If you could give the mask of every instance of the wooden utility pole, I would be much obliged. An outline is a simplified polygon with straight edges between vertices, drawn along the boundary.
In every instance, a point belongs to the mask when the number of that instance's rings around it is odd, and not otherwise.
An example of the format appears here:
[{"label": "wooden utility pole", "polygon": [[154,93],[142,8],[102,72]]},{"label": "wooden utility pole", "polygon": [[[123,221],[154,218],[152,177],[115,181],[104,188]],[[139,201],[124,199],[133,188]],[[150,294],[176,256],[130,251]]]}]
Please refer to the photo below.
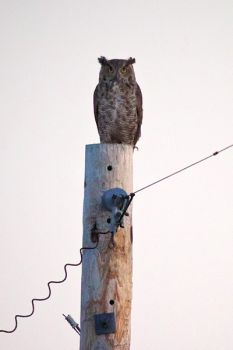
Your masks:
[{"label": "wooden utility pole", "polygon": [[81,298],[81,327],[80,350],[130,350],[130,342],[131,305],[132,291],[132,221],[131,208],[127,209],[130,216],[124,217],[124,228],[119,228],[114,235],[114,245],[111,233],[103,234],[108,231],[111,225],[112,213],[103,207],[102,198],[105,191],[115,188],[121,188],[129,194],[133,191],[132,179],[133,165],[133,149],[131,145],[111,144],[95,144],[86,146],[85,171],[85,185],[83,216],[83,247],[92,247],[98,245],[96,249],[83,251]]}]

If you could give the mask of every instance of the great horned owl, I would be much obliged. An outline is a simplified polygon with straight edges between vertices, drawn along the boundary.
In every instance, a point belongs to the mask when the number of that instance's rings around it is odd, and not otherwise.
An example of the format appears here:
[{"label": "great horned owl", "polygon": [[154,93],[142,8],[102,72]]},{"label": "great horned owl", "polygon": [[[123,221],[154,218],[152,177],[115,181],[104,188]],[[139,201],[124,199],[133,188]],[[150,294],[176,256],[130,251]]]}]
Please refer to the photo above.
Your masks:
[{"label": "great horned owl", "polygon": [[136,81],[134,71],[132,64],[135,63],[135,59],[130,57],[128,60],[120,59],[114,59],[108,60],[104,57],[101,57],[97,60],[100,62],[101,66],[99,77],[99,83],[94,92],[94,112],[101,143],[116,143],[129,144],[135,146],[141,134],[142,114],[142,96],[140,88]]}]

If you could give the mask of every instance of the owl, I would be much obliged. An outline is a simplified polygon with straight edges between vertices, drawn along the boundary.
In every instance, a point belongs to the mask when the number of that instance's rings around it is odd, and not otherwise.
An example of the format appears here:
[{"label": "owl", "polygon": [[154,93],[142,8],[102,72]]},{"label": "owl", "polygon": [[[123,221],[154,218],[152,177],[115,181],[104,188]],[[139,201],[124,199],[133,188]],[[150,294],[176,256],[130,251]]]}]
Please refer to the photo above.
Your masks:
[{"label": "owl", "polygon": [[99,82],[94,92],[94,113],[100,139],[100,143],[117,143],[135,146],[141,134],[141,127],[143,114],[142,105],[142,94],[139,86],[136,81],[133,66],[135,59],[130,57],[128,60],[120,59],[114,59],[108,60],[103,56],[97,59],[101,65],[99,76]]}]

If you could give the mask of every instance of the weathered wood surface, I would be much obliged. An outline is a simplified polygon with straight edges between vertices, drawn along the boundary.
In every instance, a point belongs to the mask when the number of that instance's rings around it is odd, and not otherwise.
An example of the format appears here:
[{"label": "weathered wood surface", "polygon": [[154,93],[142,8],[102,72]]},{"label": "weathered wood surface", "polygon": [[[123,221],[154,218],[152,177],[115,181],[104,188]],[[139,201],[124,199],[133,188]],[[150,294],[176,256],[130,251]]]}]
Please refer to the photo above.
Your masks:
[{"label": "weathered wood surface", "polygon": [[[84,251],[82,269],[81,304],[81,329],[80,350],[108,350],[112,349],[123,350],[130,350],[130,332],[131,310],[132,286],[132,221],[131,208],[128,209],[129,216],[124,218],[124,228],[119,229],[114,237],[115,241],[115,246],[111,247],[111,234],[99,235],[99,243],[97,249],[93,250]],[[98,232],[108,232],[109,226],[107,219],[111,217],[111,213],[103,209],[101,203],[102,195],[104,191],[115,187],[119,187],[125,190],[128,194],[132,192],[133,188],[132,180],[133,168],[133,151],[132,146],[116,144],[95,144],[86,146],[85,173],[85,192],[84,197],[83,220],[84,233],[83,234],[83,246],[95,246],[91,239],[91,232],[95,224]],[[104,335],[95,335],[94,315],[107,312],[114,312],[116,320],[116,333]]]}]

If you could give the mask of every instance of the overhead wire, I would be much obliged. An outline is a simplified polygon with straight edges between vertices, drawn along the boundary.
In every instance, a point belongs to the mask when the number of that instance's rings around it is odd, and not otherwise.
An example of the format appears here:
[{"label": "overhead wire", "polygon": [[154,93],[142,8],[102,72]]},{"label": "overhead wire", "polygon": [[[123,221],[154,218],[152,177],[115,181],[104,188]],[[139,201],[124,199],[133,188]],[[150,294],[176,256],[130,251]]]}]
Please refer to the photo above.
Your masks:
[{"label": "overhead wire", "polygon": [[232,147],[233,147],[233,144],[223,148],[218,151],[216,151],[210,155],[199,160],[184,167],[168,175],[153,182],[135,191],[130,195],[135,195],[135,194],[140,192],[163,181],[167,179],[192,167],[198,165],[198,164],[207,160],[217,155],[222,152],[223,152]]}]

